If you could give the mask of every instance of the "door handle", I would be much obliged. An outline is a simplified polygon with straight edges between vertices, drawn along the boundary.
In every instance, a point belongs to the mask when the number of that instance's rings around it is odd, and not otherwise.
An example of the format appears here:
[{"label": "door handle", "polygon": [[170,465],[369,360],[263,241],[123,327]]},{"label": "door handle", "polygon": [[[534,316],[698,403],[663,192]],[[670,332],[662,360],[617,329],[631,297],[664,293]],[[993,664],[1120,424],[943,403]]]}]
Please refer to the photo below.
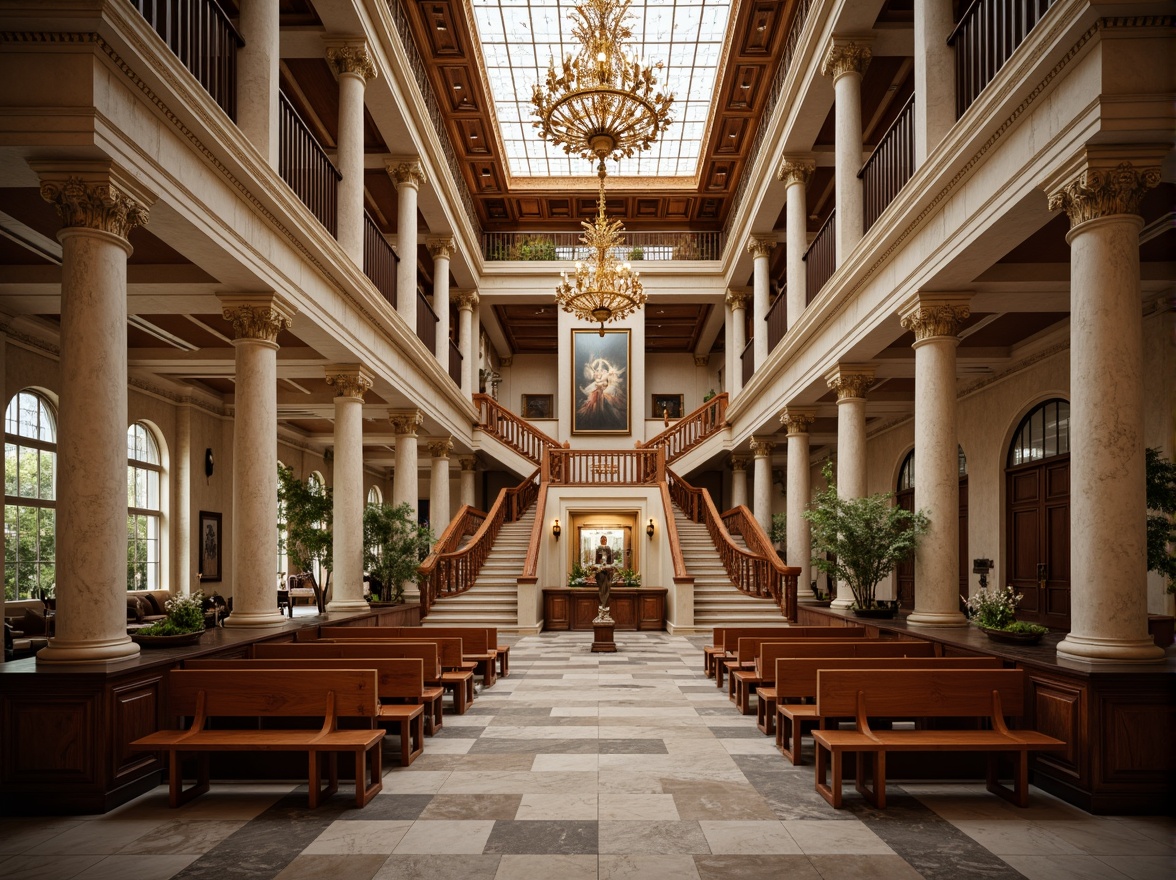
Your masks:
[{"label": "door handle", "polygon": [[1045,582],[1047,578],[1047,563],[1038,563],[1036,567],[1037,571],[1037,581],[1039,588],[1044,588]]}]

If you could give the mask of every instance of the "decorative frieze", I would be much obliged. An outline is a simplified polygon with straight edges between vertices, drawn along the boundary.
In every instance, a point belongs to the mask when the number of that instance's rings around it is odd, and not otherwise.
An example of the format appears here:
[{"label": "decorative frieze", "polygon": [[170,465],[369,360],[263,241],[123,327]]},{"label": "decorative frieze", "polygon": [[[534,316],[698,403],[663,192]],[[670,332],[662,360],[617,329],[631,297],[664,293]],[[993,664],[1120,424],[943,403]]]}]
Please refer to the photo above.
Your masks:
[{"label": "decorative frieze", "polygon": [[857,367],[839,366],[837,370],[826,378],[828,387],[835,391],[839,402],[844,400],[855,399],[864,399],[868,390],[876,382],[873,367]]},{"label": "decorative frieze", "polygon": [[760,437],[752,437],[750,441],[750,448],[754,456],[757,458],[771,457],[776,445],[773,441]]},{"label": "decorative frieze", "polygon": [[971,315],[967,298],[947,298],[923,295],[919,295],[901,317],[901,327],[914,333],[917,341],[942,336],[954,337],[958,334],[961,324]]},{"label": "decorative frieze", "polygon": [[780,424],[786,429],[787,434],[807,434],[816,417],[815,410],[809,408],[787,407],[781,413],[779,419]]},{"label": "decorative frieze", "polygon": [[828,51],[822,65],[822,74],[835,79],[847,73],[856,73],[860,76],[865,74],[873,54],[867,45],[855,42],[839,43],[835,42]]},{"label": "decorative frieze", "polygon": [[54,205],[65,228],[83,228],[111,233],[125,239],[134,228],[147,225],[150,211],[113,182],[89,182],[79,177],[69,177],[62,180],[43,180],[40,188],[41,198]]},{"label": "decorative frieze", "polygon": [[753,258],[769,258],[772,250],[776,246],[777,242],[773,239],[762,237],[754,236],[747,242],[747,251],[752,254]]},{"label": "decorative frieze", "polygon": [[742,290],[728,289],[725,299],[726,305],[732,310],[736,310],[745,309],[751,296],[750,292]]},{"label": "decorative frieze", "polygon": [[252,300],[232,299],[222,298],[222,316],[233,324],[234,338],[258,340],[276,344],[279,333],[290,326],[294,310],[286,304],[273,297],[265,297],[264,299]]},{"label": "decorative frieze", "polygon": [[445,437],[432,439],[426,444],[432,459],[448,459],[449,455],[453,448],[452,437]]},{"label": "decorative frieze", "polygon": [[785,156],[777,173],[777,179],[788,185],[796,184],[807,185],[815,169],[815,163],[811,161],[789,159]]},{"label": "decorative frieze", "polygon": [[1075,178],[1050,195],[1048,201],[1049,211],[1065,210],[1072,228],[1086,221],[1115,214],[1139,214],[1141,202],[1147,191],[1157,186],[1161,179],[1160,167],[1136,168],[1131,162],[1125,161],[1112,168],[1088,167]]},{"label": "decorative frieze", "polygon": [[388,417],[394,434],[398,436],[416,436],[418,430],[423,424],[423,414],[418,410],[408,410],[390,411]]},{"label": "decorative frieze", "polygon": [[406,185],[418,190],[426,181],[423,166],[418,159],[411,159],[395,159],[386,161],[386,169],[398,188]]},{"label": "decorative frieze", "polygon": [[352,368],[327,368],[326,378],[327,384],[335,388],[335,398],[357,398],[361,400],[366,392],[371,389],[373,383],[372,378],[359,367]]}]

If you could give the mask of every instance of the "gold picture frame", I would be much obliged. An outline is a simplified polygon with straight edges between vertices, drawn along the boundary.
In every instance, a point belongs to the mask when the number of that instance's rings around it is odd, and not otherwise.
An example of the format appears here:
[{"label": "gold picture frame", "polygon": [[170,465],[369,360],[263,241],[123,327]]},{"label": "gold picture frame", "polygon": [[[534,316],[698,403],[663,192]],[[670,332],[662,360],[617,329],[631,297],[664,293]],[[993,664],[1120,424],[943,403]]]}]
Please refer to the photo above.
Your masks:
[{"label": "gold picture frame", "polygon": [[572,374],[571,378],[572,434],[630,434],[630,330],[572,330]]}]

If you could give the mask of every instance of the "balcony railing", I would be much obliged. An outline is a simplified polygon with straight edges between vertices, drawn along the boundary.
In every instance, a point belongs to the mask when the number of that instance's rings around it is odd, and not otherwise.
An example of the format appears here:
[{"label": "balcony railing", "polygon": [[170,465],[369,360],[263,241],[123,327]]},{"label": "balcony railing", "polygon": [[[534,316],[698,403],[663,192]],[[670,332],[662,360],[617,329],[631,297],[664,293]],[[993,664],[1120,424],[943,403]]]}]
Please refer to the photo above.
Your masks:
[{"label": "balcony railing", "polygon": [[460,386],[463,357],[457,344],[451,338],[448,342],[449,358],[448,371],[451,378],[456,384]]},{"label": "balcony railing", "polygon": [[545,450],[550,446],[560,446],[559,442],[533,427],[530,423],[501,406],[498,401],[485,394],[475,394],[474,401],[479,409],[480,427],[538,466],[544,461]]},{"label": "balcony railing", "polygon": [[[482,235],[482,257],[488,261],[567,261],[587,259],[591,249],[581,242],[581,233],[577,232],[487,232]],[[717,260],[721,258],[723,233],[712,231],[684,232],[639,232],[625,231],[625,245],[614,249],[613,256],[623,262],[683,260]]]},{"label": "balcony railing", "polygon": [[766,328],[768,336],[768,349],[770,353],[783,338],[787,331],[787,295],[786,287],[781,286],[779,293],[769,309],[766,318]]},{"label": "balcony railing", "polygon": [[964,12],[948,40],[948,44],[954,47],[956,60],[956,100],[957,118],[961,117],[1024,40],[1029,32],[1051,7],[1053,0],[973,0]]},{"label": "balcony railing", "polygon": [[755,368],[754,357],[754,338],[748,340],[744,348],[740,354],[742,381],[743,385],[749,383],[754,373]]},{"label": "balcony railing", "polygon": [[831,211],[829,216],[806,251],[803,258],[806,264],[806,293],[807,303],[811,303],[836,269],[836,248],[835,211]]},{"label": "balcony railing", "polygon": [[416,292],[417,300],[417,336],[425,345],[428,350],[436,351],[436,329],[439,319],[429,302],[419,288]]},{"label": "balcony railing", "polygon": [[680,419],[672,426],[643,444],[644,448],[664,447],[668,464],[693,448],[725,424],[725,415],[729,395],[725,392],[716,396],[688,415]]},{"label": "balcony railing", "polygon": [[575,450],[559,447],[547,447],[543,481],[555,485],[648,485],[657,483],[665,478],[664,452],[662,448],[627,450]]},{"label": "balcony railing", "polygon": [[294,192],[333,237],[337,230],[338,183],[341,177],[306,125],[285,96],[279,92],[279,173]]},{"label": "balcony railing", "polygon": [[364,221],[364,234],[363,271],[394,310],[396,306],[396,284],[398,256],[369,214],[365,210]]},{"label": "balcony railing", "polygon": [[237,51],[244,41],[216,0],[131,0],[132,4],[229,117],[236,120],[237,67]]},{"label": "balcony railing", "polygon": [[915,158],[914,99],[912,95],[863,166],[857,176],[863,181],[864,201],[864,228],[867,232],[910,178],[914,170]]}]

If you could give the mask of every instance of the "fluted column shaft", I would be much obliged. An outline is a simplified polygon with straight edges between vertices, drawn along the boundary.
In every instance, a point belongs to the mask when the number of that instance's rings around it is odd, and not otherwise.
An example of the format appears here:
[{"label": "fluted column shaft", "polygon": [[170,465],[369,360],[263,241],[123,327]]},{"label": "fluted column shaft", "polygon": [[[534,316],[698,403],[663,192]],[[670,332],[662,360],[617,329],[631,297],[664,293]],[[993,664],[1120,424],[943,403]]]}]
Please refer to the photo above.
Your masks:
[{"label": "fluted column shaft", "polygon": [[337,147],[337,168],[341,176],[338,186],[337,239],[343,249],[362,270],[363,264],[364,215],[364,94],[367,81],[375,77],[376,70],[364,44],[329,47],[327,54],[328,60],[338,77],[339,99]]},{"label": "fluted column shaft", "polygon": [[127,577],[127,260],[133,250],[127,238],[134,227],[148,222],[144,199],[103,169],[86,174],[84,178],[46,170],[42,172],[41,196],[55,205],[64,226],[57,235],[62,247],[61,284],[61,391],[58,412],[56,537],[57,611],[54,639],[37,654],[37,664],[66,663],[98,664],[136,656],[140,648],[127,637],[124,594]]},{"label": "fluted column shaft", "polygon": [[[837,393],[838,419],[836,480],[839,498],[859,498],[865,496],[867,484],[865,414],[866,393],[873,382],[873,368],[857,365],[841,365],[827,379],[828,385]],[[854,603],[853,595],[848,585],[838,582],[837,596],[831,606],[838,608],[848,608]]]},{"label": "fluted column shaft", "polygon": [[424,182],[424,174],[420,163],[417,159],[389,160],[387,167],[397,189],[398,204],[397,223],[397,253],[400,259],[397,265],[397,310],[414,335],[417,329],[417,264],[418,202],[419,188]]},{"label": "fluted column shaft", "polygon": [[326,609],[331,612],[365,610],[369,607],[363,597],[363,512],[365,501],[363,486],[363,396],[372,386],[371,377],[359,367],[328,367],[325,380],[336,389],[334,404],[333,526],[332,533],[332,598]]},{"label": "fluted column shaft", "polygon": [[835,94],[835,229],[837,266],[842,264],[863,235],[864,214],[864,198],[862,182],[857,176],[862,164],[861,80],[871,58],[870,48],[859,42],[834,43],[827,55],[823,69],[824,74],[833,78]]},{"label": "fluted column shaft", "polygon": [[947,0],[915,0],[914,8],[915,142],[915,167],[919,168],[924,164],[926,157],[943,139],[956,121],[955,93],[956,77],[954,51],[947,41],[954,27],[952,4]]},{"label": "fluted column shaft", "polygon": [[811,499],[811,483],[809,457],[810,452],[809,429],[815,418],[815,410],[790,406],[781,416],[780,421],[787,431],[787,476],[786,511],[787,515],[786,554],[788,565],[801,568],[798,580],[800,595],[807,596],[806,590],[811,582],[811,526],[803,516]]},{"label": "fluted column shaft", "polygon": [[279,145],[279,72],[280,46],[279,5],[271,0],[242,0],[240,5],[239,30],[246,43],[237,54],[237,126],[262,154],[273,169],[278,167]]},{"label": "fluted column shaft", "polygon": [[787,323],[789,330],[795,327],[807,305],[807,281],[803,257],[807,249],[807,184],[816,166],[811,160],[792,160],[785,158],[778,173],[778,178],[786,183],[786,297]]},{"label": "fluted column shaft", "polygon": [[748,495],[746,459],[742,457],[736,457],[731,460],[732,474],[731,497],[730,507],[748,506]]},{"label": "fluted column shaft", "polygon": [[728,366],[730,393],[731,398],[742,390],[742,366],[741,355],[746,345],[745,308],[748,296],[745,292],[729,291],[726,297],[726,302],[729,308],[730,341],[731,345],[728,354]]},{"label": "fluted column shaft", "polygon": [[766,439],[752,437],[751,450],[754,456],[753,497],[753,516],[767,534],[771,529],[772,501],[771,456],[776,444]]},{"label": "fluted column shaft", "polygon": [[460,504],[475,507],[475,499],[476,457],[461,457],[460,462]]},{"label": "fluted column shaft", "polygon": [[476,292],[464,291],[457,295],[459,314],[458,334],[460,351],[462,356],[461,367],[461,389],[463,397],[470,398],[475,391],[474,378],[476,345],[473,334],[473,311],[478,299]]}]

